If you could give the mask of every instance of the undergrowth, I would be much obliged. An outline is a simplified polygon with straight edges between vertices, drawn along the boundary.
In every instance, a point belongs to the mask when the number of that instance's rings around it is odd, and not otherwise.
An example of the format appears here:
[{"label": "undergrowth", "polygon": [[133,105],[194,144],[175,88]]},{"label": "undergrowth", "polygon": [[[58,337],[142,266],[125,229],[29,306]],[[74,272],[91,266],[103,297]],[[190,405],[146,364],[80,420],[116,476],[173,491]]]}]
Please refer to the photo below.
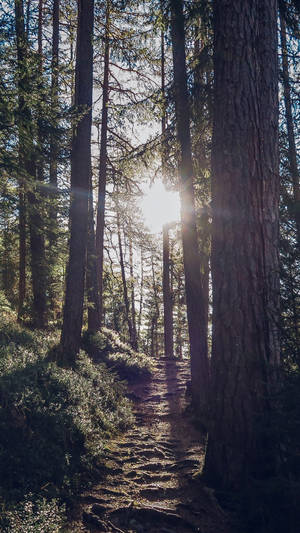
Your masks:
[{"label": "undergrowth", "polygon": [[101,332],[93,333],[86,332],[83,338],[83,344],[85,348],[95,361],[100,361],[105,362],[107,366],[114,370],[118,374],[120,378],[129,381],[133,381],[140,377],[149,377],[154,369],[154,364],[153,359],[141,352],[136,352],[128,345],[121,341],[117,333],[106,328],[102,328]]},{"label": "undergrowth", "polygon": [[60,531],[60,522],[64,513],[58,502],[67,502],[89,482],[93,480],[93,472],[103,463],[108,440],[111,435],[132,423],[133,419],[130,403],[125,396],[125,386],[104,363],[94,364],[85,352],[81,351],[74,369],[62,369],[49,357],[49,353],[58,340],[58,333],[32,332],[9,321],[0,328],[0,505],[1,512],[0,531],[42,533]]}]

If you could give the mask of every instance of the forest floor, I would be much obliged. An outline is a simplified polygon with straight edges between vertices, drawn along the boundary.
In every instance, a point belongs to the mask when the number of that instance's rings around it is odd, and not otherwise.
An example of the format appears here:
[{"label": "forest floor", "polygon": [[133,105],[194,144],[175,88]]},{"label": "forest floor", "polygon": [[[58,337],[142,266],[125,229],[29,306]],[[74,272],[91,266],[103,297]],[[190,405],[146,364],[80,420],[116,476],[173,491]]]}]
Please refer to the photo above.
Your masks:
[{"label": "forest floor", "polygon": [[219,506],[213,491],[204,485],[199,475],[204,457],[205,437],[195,426],[187,408],[186,388],[190,378],[189,362],[166,359],[159,359],[153,375],[150,381],[131,385],[129,394],[134,403],[136,422],[130,430],[110,442],[109,452],[100,483],[81,496],[80,511],[83,518],[81,531],[97,533],[109,532],[114,533],[188,533],[192,532],[207,533],[236,533],[232,517]]}]

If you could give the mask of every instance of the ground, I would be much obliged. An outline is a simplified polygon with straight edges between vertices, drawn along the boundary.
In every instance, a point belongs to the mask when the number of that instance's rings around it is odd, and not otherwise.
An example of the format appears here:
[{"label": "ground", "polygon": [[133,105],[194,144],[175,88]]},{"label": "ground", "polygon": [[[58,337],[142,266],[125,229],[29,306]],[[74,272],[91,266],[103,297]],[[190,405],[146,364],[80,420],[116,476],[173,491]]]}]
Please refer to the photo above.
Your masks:
[{"label": "ground", "polygon": [[204,485],[199,475],[203,462],[206,436],[197,429],[187,409],[188,399],[186,394],[187,384],[190,380],[189,362],[166,359],[160,359],[151,380],[147,382],[131,385],[129,394],[134,403],[136,422],[133,428],[111,442],[101,483],[82,495],[80,509],[82,516],[82,531],[98,533],[108,532],[127,533],[238,533],[233,523],[233,518],[220,507],[213,491]]}]

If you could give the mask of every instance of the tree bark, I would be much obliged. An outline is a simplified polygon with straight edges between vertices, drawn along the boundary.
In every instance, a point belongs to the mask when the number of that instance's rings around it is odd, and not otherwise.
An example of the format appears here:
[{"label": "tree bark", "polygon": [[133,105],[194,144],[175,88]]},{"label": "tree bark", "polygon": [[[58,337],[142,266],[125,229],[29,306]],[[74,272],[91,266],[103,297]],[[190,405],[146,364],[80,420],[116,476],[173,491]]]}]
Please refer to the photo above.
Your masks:
[{"label": "tree bark", "polygon": [[276,442],[270,442],[267,432],[271,409],[270,398],[276,384],[279,362],[279,348],[277,327],[279,286],[278,279],[278,212],[279,190],[278,161],[277,0],[238,0],[233,3],[223,0],[214,0],[214,22],[215,40],[214,57],[215,75],[213,144],[212,149],[212,208],[213,212],[212,245],[213,315],[211,421],[205,466],[206,473],[215,484],[224,488],[238,489],[252,478],[271,474],[274,466],[272,453],[276,448]]},{"label": "tree bark", "polygon": [[130,272],[130,276],[131,284],[130,282],[131,290],[131,307],[132,325],[132,329],[133,337],[132,341],[134,350],[138,351],[138,342],[137,335],[136,320],[135,299],[134,282],[133,261],[133,256],[132,241],[130,237],[129,242],[129,260]]},{"label": "tree bark", "polygon": [[37,150],[35,155],[32,147],[32,161],[30,162],[32,182],[28,192],[28,206],[30,237],[32,280],[33,292],[33,322],[36,327],[43,328],[47,326],[47,299],[46,295],[48,279],[45,249],[45,216],[44,209],[45,205],[44,184],[44,146],[45,138],[42,125],[43,115],[41,100],[43,93],[43,57],[42,52],[43,18],[43,0],[39,0],[38,13],[38,80],[39,94],[37,126]]},{"label": "tree bark", "polygon": [[[18,297],[18,320],[21,321],[23,313],[24,302],[26,295],[26,257],[27,253],[26,238],[26,201],[24,177],[19,176],[19,204],[18,208],[19,212],[19,272]],[[20,146],[19,148],[19,165],[21,169],[22,160]]]},{"label": "tree bark", "polygon": [[300,247],[300,180],[297,162],[297,155],[293,121],[291,97],[288,60],[286,30],[286,26],[283,14],[280,12],[280,29],[282,58],[282,72],[284,93],[284,97],[286,117],[286,122],[288,138],[288,143],[289,161],[293,192],[292,212],[296,227],[297,239],[298,247]]},{"label": "tree bark", "polygon": [[89,204],[88,207],[88,230],[87,253],[87,271],[86,282],[88,305],[88,331],[95,332],[99,329],[100,321],[99,296],[98,288],[97,267],[97,259],[95,242],[94,219],[93,199],[92,176],[90,176]]},{"label": "tree bark", "polygon": [[[117,211],[117,229],[118,239],[119,253],[121,272],[122,281],[123,287],[123,291],[125,310],[125,316],[128,328],[129,338],[130,345],[134,348],[133,343],[134,345],[134,338],[132,322],[130,314],[130,307],[128,293],[127,283],[125,269],[123,250],[122,243],[120,221],[119,214]],[[118,205],[117,208],[118,210]]]},{"label": "tree bark", "polygon": [[140,340],[141,332],[142,318],[143,310],[143,306],[144,286],[144,264],[143,249],[141,246],[141,253],[140,257],[141,267],[140,271],[141,273],[140,288],[139,292],[140,292],[139,310],[138,319],[138,337]]},{"label": "tree bark", "polygon": [[26,179],[25,172],[21,172],[25,165],[24,140],[26,137],[26,120],[28,111],[25,100],[26,87],[25,68],[25,63],[27,43],[24,21],[24,8],[22,0],[15,0],[15,19],[16,35],[17,53],[18,75],[18,128],[19,142],[18,155],[20,172],[19,173],[19,278],[18,311],[18,319],[21,320],[23,311],[24,302],[26,294],[26,191],[25,185]]},{"label": "tree bark", "polygon": [[171,289],[170,282],[170,255],[169,232],[169,225],[165,224],[163,227],[163,292],[164,314],[164,338],[165,356],[170,358],[174,357],[173,332],[173,306]]},{"label": "tree bark", "polygon": [[[169,232],[169,226],[164,224],[163,229],[163,291],[164,313],[164,349],[166,357],[174,357],[173,329],[173,307],[172,296],[170,290],[170,263]],[[161,90],[163,102],[163,108],[161,124],[162,134],[162,173],[163,179],[166,178],[167,158],[166,133],[166,126],[167,122],[165,96],[165,55],[164,32],[164,28],[161,31]]]},{"label": "tree bark", "polygon": [[71,157],[71,196],[70,219],[70,240],[63,325],[61,338],[62,354],[62,362],[67,365],[73,365],[80,347],[83,313],[84,285],[86,258],[87,240],[89,184],[91,172],[91,140],[93,73],[93,46],[92,41],[94,21],[94,0],[78,0],[78,25],[75,82],[75,105],[79,112],[83,113],[73,133]]},{"label": "tree bark", "polygon": [[194,189],[193,182],[193,168],[191,146],[189,101],[187,87],[184,20],[182,0],[175,0],[170,3],[171,7],[171,24],[175,95],[175,105],[177,128],[177,136],[180,149],[180,160],[179,165],[180,185],[183,253],[187,310],[190,345],[192,381],[192,400],[195,408],[205,416],[208,398],[209,378],[209,368],[207,350],[207,339],[205,298],[201,281],[200,263],[196,222]]},{"label": "tree bark", "polygon": [[154,264],[154,258],[152,254],[151,258],[152,280],[153,287],[154,305],[154,311],[152,311],[151,335],[151,357],[159,357],[158,350],[158,330],[159,310],[159,306],[158,293],[157,289],[155,273]]},{"label": "tree bark", "polygon": [[43,328],[46,324],[46,266],[43,227],[39,195],[40,191],[35,160],[36,152],[33,142],[34,135],[31,112],[28,101],[31,91],[30,77],[28,71],[28,45],[24,22],[24,8],[22,0],[15,0],[15,16],[17,51],[18,73],[18,117],[20,178],[19,201],[19,229],[20,233],[19,264],[20,277],[19,282],[19,297],[18,316],[21,317],[25,295],[26,241],[26,199],[27,203],[30,236],[31,264],[33,299],[32,319],[35,327]]},{"label": "tree bark", "polygon": [[98,199],[96,238],[96,245],[98,272],[99,300],[100,323],[102,322],[103,308],[103,253],[104,237],[105,215],[105,202],[106,186],[107,164],[107,143],[108,113],[109,91],[109,56],[110,52],[109,37],[110,13],[110,0],[107,0],[106,5],[105,39],[104,60],[103,94],[102,97],[102,115],[101,130],[100,151],[99,174]]},{"label": "tree bark", "polygon": [[57,128],[58,124],[58,108],[59,80],[58,76],[59,60],[59,33],[60,19],[59,14],[60,4],[60,0],[53,0],[52,17],[53,30],[52,31],[52,48],[51,71],[51,119],[50,150],[49,192],[49,196],[51,200],[49,208],[49,260],[50,282],[50,289],[49,293],[50,299],[50,306],[53,311],[55,307],[55,280],[54,271],[57,254],[57,245],[58,229],[57,220],[58,200],[57,196],[58,180],[58,156],[59,152]]}]

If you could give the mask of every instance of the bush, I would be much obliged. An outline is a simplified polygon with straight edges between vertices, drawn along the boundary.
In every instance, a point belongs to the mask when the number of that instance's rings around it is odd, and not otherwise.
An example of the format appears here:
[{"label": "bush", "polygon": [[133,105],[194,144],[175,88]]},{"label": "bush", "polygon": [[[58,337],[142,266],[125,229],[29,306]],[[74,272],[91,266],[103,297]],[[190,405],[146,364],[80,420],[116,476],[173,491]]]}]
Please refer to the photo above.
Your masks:
[{"label": "bush", "polygon": [[121,341],[117,333],[106,328],[102,328],[101,332],[93,333],[86,332],[83,338],[83,345],[94,360],[104,362],[119,375],[120,378],[129,381],[133,381],[138,378],[150,376],[154,368],[154,362],[150,357],[143,353],[134,351],[131,347]]},{"label": "bush", "polygon": [[44,498],[40,498],[36,499],[31,493],[25,497],[24,501],[20,503],[10,510],[5,512],[0,519],[0,525],[2,533],[58,533],[61,531],[65,521],[65,506],[59,504],[57,500],[53,499],[48,501]]},{"label": "bush", "polygon": [[19,327],[6,325],[0,334],[0,498],[5,501],[20,500],[28,493],[40,493],[49,498],[68,497],[82,488],[83,481],[90,479],[93,469],[105,455],[106,442],[109,436],[132,422],[131,406],[124,395],[124,386],[117,381],[113,373],[108,371],[104,364],[94,365],[85,353],[81,351],[75,369],[62,369],[47,357],[47,352],[56,338],[53,334],[48,337],[26,331]]}]

